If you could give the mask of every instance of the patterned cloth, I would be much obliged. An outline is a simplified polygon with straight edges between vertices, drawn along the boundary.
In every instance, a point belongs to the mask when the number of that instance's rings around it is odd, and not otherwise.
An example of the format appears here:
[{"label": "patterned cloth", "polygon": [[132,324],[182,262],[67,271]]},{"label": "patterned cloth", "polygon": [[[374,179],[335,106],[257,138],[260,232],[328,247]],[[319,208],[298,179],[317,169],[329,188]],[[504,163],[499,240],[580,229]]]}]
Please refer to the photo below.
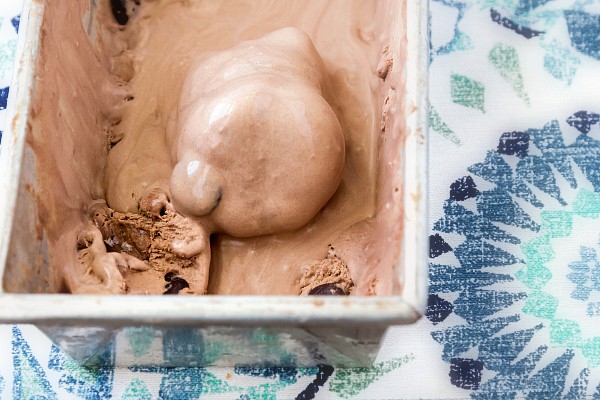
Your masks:
[{"label": "patterned cloth", "polygon": [[[0,326],[0,392],[3,399],[199,399],[311,399],[518,398],[539,399],[600,399],[600,92],[600,0],[435,0],[431,1],[430,140],[430,295],[426,318],[411,326],[392,329],[374,366],[367,369],[337,369],[327,366],[309,369],[242,367],[230,368],[125,369],[117,368],[86,369],[78,366],[31,326]],[[18,29],[20,0],[4,1],[0,5],[0,124],[7,97]],[[151,344],[139,340],[131,344],[142,351]]]}]

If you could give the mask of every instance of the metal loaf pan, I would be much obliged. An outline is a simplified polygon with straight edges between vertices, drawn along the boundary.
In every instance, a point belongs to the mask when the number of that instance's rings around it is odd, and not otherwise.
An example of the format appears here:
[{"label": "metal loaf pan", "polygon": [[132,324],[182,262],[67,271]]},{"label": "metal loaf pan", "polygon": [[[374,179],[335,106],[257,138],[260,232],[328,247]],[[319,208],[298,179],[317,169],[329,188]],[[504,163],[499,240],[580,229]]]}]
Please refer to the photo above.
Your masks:
[{"label": "metal loaf pan", "polygon": [[[36,157],[26,140],[30,129],[31,108],[40,80],[36,78],[39,50],[43,39],[44,7],[49,1],[27,0],[22,15],[14,80],[10,94],[7,127],[3,138],[0,158],[2,205],[0,212],[0,273],[3,284],[0,290],[0,323],[33,323],[78,362],[91,364],[187,366],[253,364],[309,366],[324,363],[340,366],[367,366],[373,362],[387,328],[392,325],[412,323],[422,315],[426,304],[427,260],[427,115],[428,23],[427,1],[407,0],[406,27],[407,55],[403,58],[405,75],[404,108],[396,110],[395,118],[403,118],[407,127],[400,151],[403,179],[403,234],[397,272],[402,293],[392,296],[371,297],[351,296],[347,297],[199,296],[105,296],[44,293],[43,289],[21,289],[33,286],[18,271],[31,269],[42,275],[47,274],[48,245],[40,238],[34,194],[37,183]],[[137,355],[131,344],[138,338],[151,342],[151,350]]]}]

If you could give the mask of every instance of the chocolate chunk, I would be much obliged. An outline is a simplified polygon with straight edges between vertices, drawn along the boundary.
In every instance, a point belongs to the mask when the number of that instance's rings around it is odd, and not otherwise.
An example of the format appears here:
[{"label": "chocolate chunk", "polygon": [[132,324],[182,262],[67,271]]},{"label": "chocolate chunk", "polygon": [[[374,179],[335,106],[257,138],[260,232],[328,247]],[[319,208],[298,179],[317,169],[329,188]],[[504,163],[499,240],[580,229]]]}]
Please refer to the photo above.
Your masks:
[{"label": "chocolate chunk", "polygon": [[309,291],[309,295],[327,295],[342,296],[346,296],[350,294],[340,287],[332,283],[326,283],[313,288]]},{"label": "chocolate chunk", "polygon": [[112,13],[116,21],[121,25],[126,25],[129,18],[127,14],[126,5],[126,0],[110,0]]},{"label": "chocolate chunk", "polygon": [[175,276],[176,278],[176,273],[173,271],[172,271],[165,274],[164,279],[165,281],[170,282]]},{"label": "chocolate chunk", "polygon": [[187,281],[182,278],[176,276],[171,278],[170,282],[167,286],[166,284],[167,290],[162,294],[177,294],[182,290],[185,288],[189,288],[189,285]]}]

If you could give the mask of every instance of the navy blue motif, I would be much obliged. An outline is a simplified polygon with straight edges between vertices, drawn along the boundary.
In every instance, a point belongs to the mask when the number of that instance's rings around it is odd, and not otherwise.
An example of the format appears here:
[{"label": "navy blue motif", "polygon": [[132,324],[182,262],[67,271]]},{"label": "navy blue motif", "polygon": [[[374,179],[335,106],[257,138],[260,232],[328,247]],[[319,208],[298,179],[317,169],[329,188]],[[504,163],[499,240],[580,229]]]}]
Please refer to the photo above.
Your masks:
[{"label": "navy blue motif", "polygon": [[474,390],[478,389],[482,376],[483,364],[481,361],[477,360],[462,358],[453,358],[450,362],[450,379],[452,384],[460,388]]},{"label": "navy blue motif", "polygon": [[476,197],[479,193],[475,184],[471,176],[465,176],[453,182],[450,186],[450,199],[458,201],[463,201],[467,199]]},{"label": "navy blue motif", "polygon": [[544,33],[543,31],[537,31],[519,24],[518,24],[506,17],[504,17],[497,11],[493,9],[490,9],[490,14],[492,21],[493,21],[506,28],[513,31],[518,34],[530,40],[532,37],[536,37]]},{"label": "navy blue motif", "polygon": [[276,378],[282,381],[292,381],[296,380],[298,372],[297,368],[291,367],[260,366],[258,365],[236,365],[234,368],[235,373],[241,375],[245,375],[257,377],[270,378]]},{"label": "navy blue motif", "polygon": [[523,158],[528,155],[529,143],[529,135],[525,132],[512,131],[514,132],[507,132],[503,133],[499,141],[499,144],[497,150],[498,153],[508,155],[515,155],[520,158]]},{"label": "navy blue motif", "polygon": [[0,110],[2,110],[6,109],[7,105],[8,98],[9,92],[9,87],[4,87],[6,88],[0,88]]},{"label": "navy blue motif", "polygon": [[452,312],[454,307],[453,304],[446,300],[436,294],[430,294],[428,300],[428,304],[426,312],[426,316],[432,323],[436,324],[444,321]]},{"label": "navy blue motif", "polygon": [[334,368],[329,365],[319,365],[316,378],[296,397],[296,400],[310,400],[314,399],[316,394],[329,378],[333,374]]},{"label": "navy blue motif", "polygon": [[20,21],[20,15],[17,15],[11,19],[11,23],[13,26],[16,32],[18,33],[19,29]]},{"label": "navy blue motif", "polygon": [[600,120],[600,115],[595,113],[589,113],[586,111],[578,111],[571,116],[567,119],[567,123],[575,128],[580,132],[586,134],[591,130],[592,125],[598,124]]},{"label": "navy blue motif", "polygon": [[430,247],[430,258],[435,258],[447,252],[452,251],[452,247],[438,234],[430,235],[429,241]]}]

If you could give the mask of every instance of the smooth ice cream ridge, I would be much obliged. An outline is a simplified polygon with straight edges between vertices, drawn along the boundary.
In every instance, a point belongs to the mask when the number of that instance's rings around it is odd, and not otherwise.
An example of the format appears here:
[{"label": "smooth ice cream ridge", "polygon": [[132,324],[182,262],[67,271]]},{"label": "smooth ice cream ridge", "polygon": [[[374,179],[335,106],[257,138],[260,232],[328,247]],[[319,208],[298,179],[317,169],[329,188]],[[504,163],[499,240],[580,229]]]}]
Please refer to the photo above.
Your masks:
[{"label": "smooth ice cream ridge", "polygon": [[[167,189],[164,182],[145,188],[135,212],[119,212],[102,204],[95,204],[92,209],[93,224],[85,228],[80,235],[79,259],[101,282],[95,291],[127,293],[126,280],[146,271],[169,276],[166,287],[171,294],[175,277],[186,293],[205,294],[208,286],[210,259],[210,235],[215,232],[228,234],[234,237],[252,237],[294,231],[306,225],[334,194],[340,182],[345,159],[344,136],[337,117],[323,95],[326,85],[323,62],[308,36],[296,28],[283,28],[253,41],[245,41],[231,49],[203,56],[190,67],[177,108],[170,117],[165,137],[174,166]],[[109,168],[106,179],[109,184],[107,194],[108,205],[117,209],[133,211],[131,201],[135,196],[127,169],[137,167],[134,162],[115,170]],[[108,253],[98,243],[100,236],[99,231]]]}]

